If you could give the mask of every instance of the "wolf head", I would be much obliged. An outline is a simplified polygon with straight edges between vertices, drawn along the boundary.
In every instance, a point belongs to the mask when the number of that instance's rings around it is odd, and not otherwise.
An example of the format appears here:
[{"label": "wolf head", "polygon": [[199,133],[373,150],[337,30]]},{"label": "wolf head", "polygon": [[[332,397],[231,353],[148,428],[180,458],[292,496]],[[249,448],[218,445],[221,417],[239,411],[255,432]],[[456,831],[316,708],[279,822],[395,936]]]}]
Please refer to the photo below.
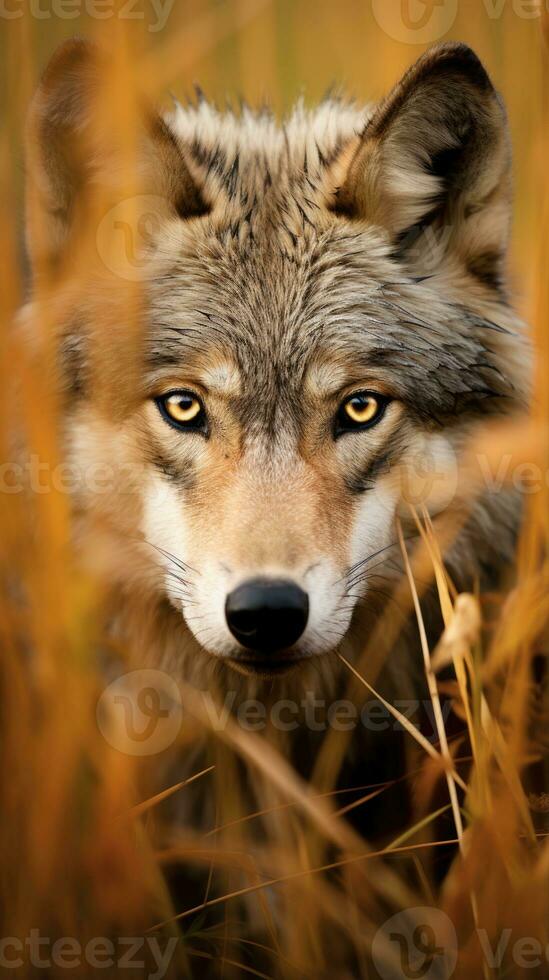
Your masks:
[{"label": "wolf head", "polygon": [[[357,603],[372,603],[394,568],[395,520],[420,501],[434,514],[454,503],[456,456],[479,418],[512,411],[525,391],[523,342],[506,298],[504,269],[510,217],[510,154],[504,108],[474,52],[459,43],[436,47],[423,56],[379,106],[365,109],[331,100],[311,112],[299,105],[281,127],[267,112],[220,113],[202,98],[163,117],[145,109],[136,123],[134,194],[119,177],[113,146],[119,139],[97,99],[105,69],[99,55],[83,42],[71,42],[53,58],[32,104],[29,123],[28,237],[37,288],[63,299],[56,340],[64,395],[66,454],[84,476],[75,494],[77,511],[98,542],[107,535],[112,575],[137,596],[152,596],[177,608],[181,635],[190,630],[203,650],[244,670],[272,673],[333,650],[348,632]],[[117,236],[127,242],[141,221],[139,260],[125,265],[111,261]],[[109,352],[99,396],[94,387],[101,344]],[[498,547],[488,520],[478,550]],[[133,344],[138,354],[124,362],[124,351]],[[107,474],[98,488],[94,467]]]}]

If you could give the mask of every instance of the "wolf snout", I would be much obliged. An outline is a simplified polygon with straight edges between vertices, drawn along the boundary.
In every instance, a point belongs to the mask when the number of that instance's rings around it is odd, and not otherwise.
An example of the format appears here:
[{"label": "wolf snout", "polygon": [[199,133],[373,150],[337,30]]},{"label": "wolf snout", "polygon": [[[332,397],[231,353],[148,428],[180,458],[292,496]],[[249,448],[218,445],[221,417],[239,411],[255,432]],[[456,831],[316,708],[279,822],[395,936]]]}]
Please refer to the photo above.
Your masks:
[{"label": "wolf snout", "polygon": [[245,581],[229,594],[226,601],[225,612],[228,627],[235,639],[246,649],[259,653],[268,653],[287,649],[297,642],[304,632],[307,624],[309,613],[309,601],[307,593],[292,581],[261,578]]}]

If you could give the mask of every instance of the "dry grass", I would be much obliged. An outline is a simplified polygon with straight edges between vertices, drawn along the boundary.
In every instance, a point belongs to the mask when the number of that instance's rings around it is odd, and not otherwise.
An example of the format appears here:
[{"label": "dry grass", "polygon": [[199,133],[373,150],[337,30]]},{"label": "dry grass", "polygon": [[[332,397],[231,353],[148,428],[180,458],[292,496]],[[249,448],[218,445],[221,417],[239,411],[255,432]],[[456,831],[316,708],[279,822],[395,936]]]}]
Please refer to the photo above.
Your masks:
[{"label": "dry grass", "polygon": [[[420,534],[418,549],[406,557],[407,576],[399,590],[422,624],[416,581],[435,580],[447,631],[437,651],[429,649],[422,633],[424,659],[438,731],[435,746],[407,727],[416,752],[409,777],[417,804],[417,823],[377,852],[350,827],[346,814],[385,793],[385,786],[364,786],[353,805],[334,788],[346,741],[330,732],[317,762],[315,785],[304,784],[275,746],[229,722],[218,732],[191,689],[180,692],[187,721],[181,733],[181,751],[191,753],[195,742],[209,741],[213,768],[195,772],[217,802],[217,823],[200,834],[188,827],[169,828],[161,815],[167,798],[190,792],[186,782],[156,784],[152,798],[143,800],[147,761],[119,753],[106,743],[96,725],[96,702],[102,686],[96,662],[105,608],[105,587],[72,548],[70,503],[65,493],[3,495],[0,530],[3,591],[0,601],[2,740],[0,887],[3,912],[2,936],[28,937],[34,927],[47,937],[153,936],[180,938],[170,968],[174,975],[315,977],[376,976],[368,962],[375,931],[396,911],[424,906],[443,909],[455,927],[459,948],[456,978],[538,976],[509,955],[500,969],[491,968],[482,952],[479,929],[494,949],[507,927],[515,940],[530,936],[547,946],[549,855],[543,811],[547,782],[529,783],[543,765],[543,737],[531,739],[531,658],[547,649],[549,490],[531,496],[517,556],[517,581],[509,595],[491,597],[489,639],[481,629],[487,607],[484,597],[456,596],[444,569],[441,548],[426,514],[414,514]],[[2,460],[12,458],[14,426],[22,428],[31,452],[53,465],[61,458],[58,401],[50,370],[56,326],[69,293],[79,288],[81,270],[92,258],[84,233],[60,284],[43,283],[35,320],[40,356],[31,358],[10,327],[25,292],[21,242],[22,185],[21,166],[22,118],[39,71],[57,42],[70,33],[93,33],[116,54],[102,107],[121,136],[119,152],[132,162],[133,73],[156,99],[170,88],[183,96],[195,77],[217,99],[241,91],[255,104],[267,93],[279,110],[298,94],[304,81],[312,101],[336,78],[362,97],[380,94],[422,48],[393,41],[378,27],[367,3],[291,3],[286,0],[184,0],[174,9],[163,32],[150,33],[137,21],[22,17],[0,22],[6,48],[0,157],[3,196],[1,241],[0,438]],[[549,296],[545,256],[549,234],[547,72],[539,20],[517,18],[508,3],[501,18],[491,19],[477,0],[461,1],[451,36],[470,42],[486,60],[508,102],[517,159],[517,194],[512,276],[522,286],[516,302],[533,325],[538,352],[535,405],[528,430],[507,428],[490,437],[489,454],[494,463],[510,452],[549,471]],[[116,369],[130,375],[139,337],[139,288],[127,283],[112,303],[132,313],[135,346],[128,345],[123,366],[108,323],[96,327],[96,398],[103,399]],[[161,871],[165,866],[203,869],[208,885],[200,902],[173,905]],[[445,687],[465,733],[457,739],[447,737],[436,672],[452,663],[456,680]],[[252,771],[258,806],[251,810],[235,789],[237,764]],[[346,663],[358,704],[370,682],[360,666]],[[453,846],[456,854],[443,884],[436,879],[437,854]],[[386,650],[392,624],[383,622],[369,646]],[[386,969],[401,977],[394,946],[386,940]],[[47,976],[93,975],[88,965],[79,970],[53,969]],[[352,949],[352,973],[336,965]]]}]

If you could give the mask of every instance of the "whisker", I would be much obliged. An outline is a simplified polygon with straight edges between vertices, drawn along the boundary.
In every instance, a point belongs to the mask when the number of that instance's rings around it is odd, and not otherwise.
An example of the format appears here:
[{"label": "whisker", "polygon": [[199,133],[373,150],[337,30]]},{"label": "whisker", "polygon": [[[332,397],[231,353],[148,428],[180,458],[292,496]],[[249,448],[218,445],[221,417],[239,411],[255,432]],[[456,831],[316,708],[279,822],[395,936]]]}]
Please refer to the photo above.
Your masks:
[{"label": "whisker", "polygon": [[173,554],[145,539],[147,544],[157,551],[183,571],[191,571],[198,575],[200,574],[197,570],[174,555]]},{"label": "whisker", "polygon": [[[393,542],[379,549],[350,567],[342,577],[336,581],[336,585],[345,579],[353,578],[354,573],[367,564],[374,558],[382,554],[386,551],[399,545],[397,540]],[[410,541],[416,539],[418,536],[417,532],[405,538],[406,541]]]}]

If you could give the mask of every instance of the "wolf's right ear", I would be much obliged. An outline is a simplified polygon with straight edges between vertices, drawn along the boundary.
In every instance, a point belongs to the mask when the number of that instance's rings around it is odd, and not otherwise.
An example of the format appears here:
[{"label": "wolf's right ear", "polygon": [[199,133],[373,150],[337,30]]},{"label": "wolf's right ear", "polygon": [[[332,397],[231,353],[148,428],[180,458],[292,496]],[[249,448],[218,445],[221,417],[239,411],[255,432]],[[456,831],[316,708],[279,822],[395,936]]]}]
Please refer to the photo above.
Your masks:
[{"label": "wolf's right ear", "polygon": [[463,43],[447,43],[433,47],[417,61],[377,109],[350,150],[351,158],[342,161],[343,174],[338,177],[339,186],[332,207],[337,212],[381,227],[388,233],[396,255],[420,264],[429,258],[422,252],[422,232],[431,228],[434,234],[423,236],[426,242],[437,242],[438,262],[450,257],[492,284],[498,282],[510,225],[511,163],[506,117],[503,105],[477,55]]},{"label": "wolf's right ear", "polygon": [[[69,250],[69,245],[85,218],[91,192],[107,188],[111,198],[124,195],[125,176],[122,172],[120,148],[124,137],[120,133],[123,121],[110,111],[117,94],[109,93],[108,86],[112,81],[104,55],[92,43],[74,38],[60,47],[49,62],[30,106],[27,123],[27,242],[34,273],[55,274]],[[135,132],[129,136],[136,139],[139,186],[144,193],[154,194],[156,200],[165,202],[166,214],[185,218],[205,213],[207,208],[173,135],[159,114],[140,104],[136,113]]]}]

